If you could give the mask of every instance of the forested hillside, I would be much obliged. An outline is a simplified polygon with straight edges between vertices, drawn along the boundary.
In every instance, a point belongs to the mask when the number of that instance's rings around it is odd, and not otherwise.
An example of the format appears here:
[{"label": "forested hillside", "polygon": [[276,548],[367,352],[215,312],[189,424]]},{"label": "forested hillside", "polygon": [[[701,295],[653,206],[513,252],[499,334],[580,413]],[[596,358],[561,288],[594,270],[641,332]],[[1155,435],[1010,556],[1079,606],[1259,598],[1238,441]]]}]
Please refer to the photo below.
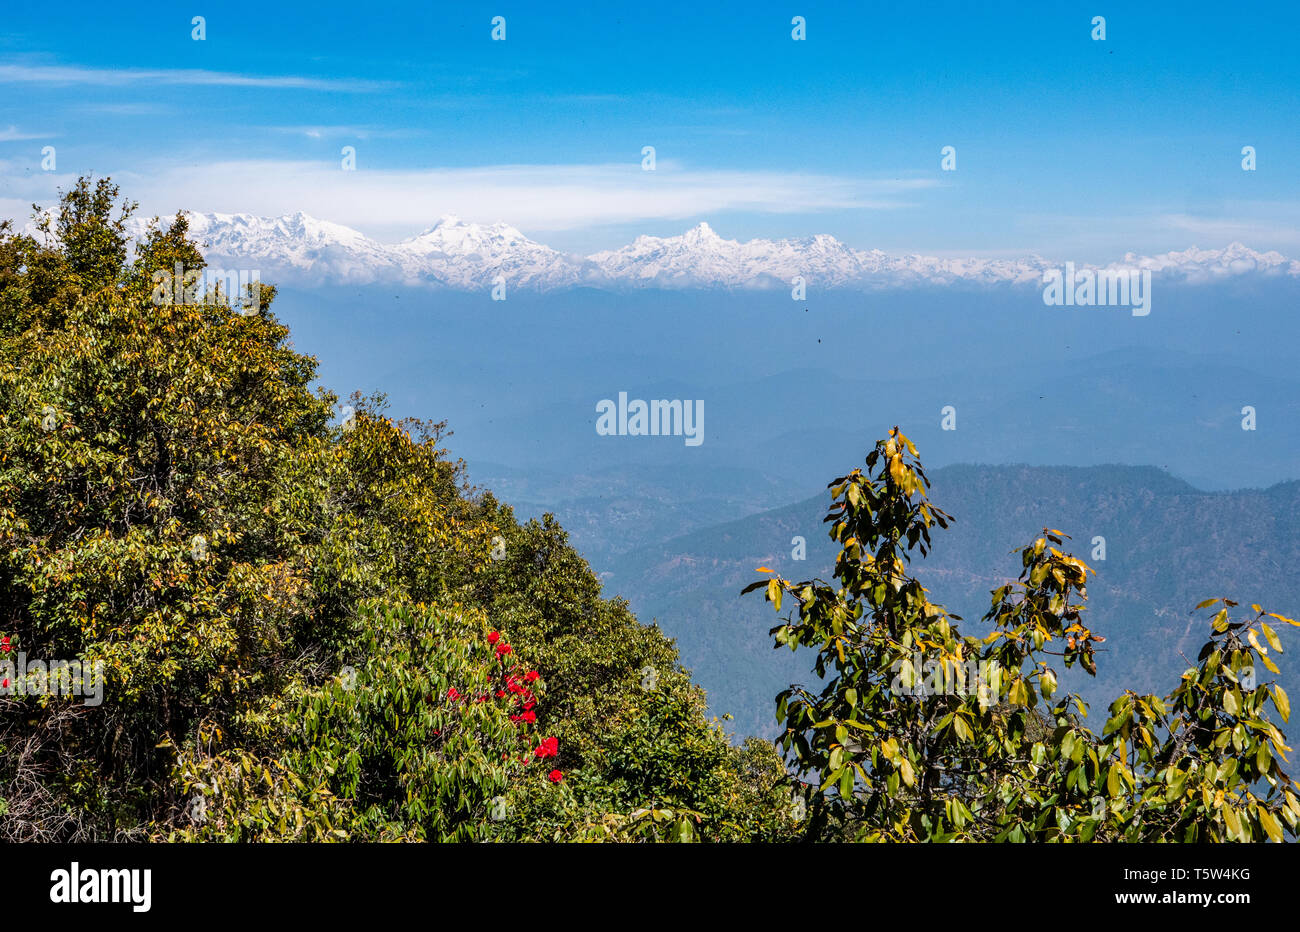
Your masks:
[{"label": "forested hillside", "polygon": [[297,352],[272,311],[274,287],[239,296],[186,292],[169,278],[180,267],[188,287],[204,264],[182,217],[153,227],[132,256],[125,232],[131,209],[110,182],[81,180],[35,238],[0,227],[0,628],[5,656],[102,665],[102,703],[80,703],[6,680],[0,698],[0,838],[12,840],[213,839],[383,840],[780,837],[792,821],[774,802],[781,764],[769,744],[732,749],[660,630],[638,624],[622,601],[601,599],[599,583],[553,520],[516,522],[509,507],[465,485],[462,465],[447,452],[445,424],[388,419],[382,397],[339,399],[311,388],[317,362]]}]

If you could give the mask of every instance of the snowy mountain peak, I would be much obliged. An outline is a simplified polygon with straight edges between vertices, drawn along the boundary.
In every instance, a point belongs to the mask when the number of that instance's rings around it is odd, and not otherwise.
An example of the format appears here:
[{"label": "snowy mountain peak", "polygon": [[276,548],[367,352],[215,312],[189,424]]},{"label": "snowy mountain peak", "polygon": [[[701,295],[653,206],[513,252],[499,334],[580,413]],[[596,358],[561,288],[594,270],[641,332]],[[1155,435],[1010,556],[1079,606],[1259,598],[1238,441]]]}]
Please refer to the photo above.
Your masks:
[{"label": "snowy mountain peak", "polygon": [[[1008,259],[968,257],[949,258],[856,249],[825,233],[799,239],[738,241],[723,238],[705,221],[674,237],[638,236],[630,245],[581,257],[567,255],[531,239],[507,223],[478,224],[448,213],[417,236],[391,246],[375,242],[357,230],[298,212],[273,219],[247,214],[188,214],[192,233],[210,256],[262,270],[264,282],[279,277],[313,284],[383,282],[438,285],[463,290],[486,289],[502,277],[510,287],[549,290],[587,285],[601,287],[728,288],[787,287],[798,277],[814,288],[869,288],[923,284],[1041,284],[1044,272],[1064,265],[1036,256]],[[1153,256],[1127,255],[1105,267],[1139,269],[1189,282],[1208,282],[1248,274],[1300,276],[1300,263],[1275,252],[1257,252],[1237,241],[1221,249],[1192,248]]]},{"label": "snowy mountain peak", "polygon": [[1121,265],[1172,274],[1193,282],[1211,281],[1248,273],[1281,274],[1300,277],[1300,261],[1290,260],[1275,251],[1260,253],[1235,240],[1223,249],[1201,249],[1195,246],[1182,251],[1172,251],[1158,256],[1142,257],[1129,252],[1122,263],[1112,263],[1110,268]]},{"label": "snowy mountain peak", "polygon": [[425,229],[420,234],[410,239],[416,239],[441,231],[445,233],[452,231],[477,226],[467,222],[458,215],[448,213],[440,216],[435,223]]},{"label": "snowy mountain peak", "polygon": [[246,213],[227,214],[185,212],[191,232],[199,238],[213,239],[239,245],[248,253],[274,252],[277,241],[283,247],[305,242],[316,245],[369,243],[368,239],[358,231],[340,224],[320,220],[300,211],[293,214],[274,218],[265,218]]},{"label": "snowy mountain peak", "polygon": [[698,225],[687,231],[681,238],[684,242],[694,245],[707,243],[712,244],[723,242],[722,238],[713,230],[707,222],[700,222]]},{"label": "snowy mountain peak", "polygon": [[393,248],[425,253],[435,251],[449,253],[485,252],[495,254],[510,248],[551,250],[530,240],[516,228],[501,222],[489,225],[466,222],[457,216],[448,214],[443,216],[433,225],[420,234],[399,244]]}]

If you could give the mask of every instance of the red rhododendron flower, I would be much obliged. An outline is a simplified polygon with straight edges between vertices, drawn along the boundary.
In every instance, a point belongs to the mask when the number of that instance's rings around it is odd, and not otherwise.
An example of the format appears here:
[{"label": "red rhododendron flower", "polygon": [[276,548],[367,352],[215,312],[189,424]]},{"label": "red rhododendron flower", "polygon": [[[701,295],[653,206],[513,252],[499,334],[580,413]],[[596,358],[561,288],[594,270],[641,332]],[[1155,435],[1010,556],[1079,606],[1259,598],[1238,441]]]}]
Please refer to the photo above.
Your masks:
[{"label": "red rhododendron flower", "polygon": [[11,641],[9,636],[3,636],[0,640],[0,648],[2,648],[4,652],[10,652],[11,648]]},{"label": "red rhododendron flower", "polygon": [[508,644],[498,644],[496,648],[496,652],[499,657],[502,657],[512,652],[512,647]]},{"label": "red rhododendron flower", "polygon": [[556,768],[549,773],[548,777],[551,782],[558,785],[563,779],[563,773]]},{"label": "red rhododendron flower", "polygon": [[535,682],[539,678],[540,674],[536,670],[530,671],[526,674],[525,678],[527,682]]},{"label": "red rhododendron flower", "polygon": [[527,711],[518,717],[524,721],[531,724],[536,722],[536,713],[531,711]]},{"label": "red rhododendron flower", "polygon": [[493,630],[488,634],[487,639],[490,644],[496,644],[500,638],[501,635],[497,631]]},{"label": "red rhododendron flower", "polygon": [[547,737],[541,744],[534,753],[539,759],[556,756],[558,753],[558,739],[554,737]]},{"label": "red rhododendron flower", "polygon": [[447,693],[447,697],[452,700],[456,700],[460,698],[460,692],[454,687],[450,687]]}]

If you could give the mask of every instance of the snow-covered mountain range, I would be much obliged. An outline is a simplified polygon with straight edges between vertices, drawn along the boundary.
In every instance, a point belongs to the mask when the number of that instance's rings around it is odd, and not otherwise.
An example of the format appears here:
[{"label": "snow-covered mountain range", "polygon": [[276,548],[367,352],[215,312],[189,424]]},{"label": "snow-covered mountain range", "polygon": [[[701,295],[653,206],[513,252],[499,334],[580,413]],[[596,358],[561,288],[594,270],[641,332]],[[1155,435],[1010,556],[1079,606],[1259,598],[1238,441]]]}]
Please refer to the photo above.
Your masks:
[{"label": "snow-covered mountain range", "polygon": [[[463,290],[490,289],[499,275],[509,287],[545,292],[581,286],[604,288],[741,288],[788,287],[801,276],[809,289],[887,287],[923,284],[1042,283],[1044,271],[1064,266],[1036,255],[1015,259],[948,258],[855,249],[826,234],[801,239],[733,241],[719,236],[706,222],[673,237],[641,236],[625,247],[584,257],[563,253],[534,241],[504,222],[484,226],[447,215],[419,235],[396,244],[381,244],[348,227],[299,214],[267,219],[249,214],[188,213],[192,236],[201,243],[210,263],[260,269],[262,280],[304,285],[386,283],[419,284]],[[1273,251],[1261,253],[1234,242],[1221,250],[1190,249],[1153,256],[1128,254],[1105,269],[1148,269],[1156,276],[1199,282],[1251,274],[1300,277],[1300,263]]]}]

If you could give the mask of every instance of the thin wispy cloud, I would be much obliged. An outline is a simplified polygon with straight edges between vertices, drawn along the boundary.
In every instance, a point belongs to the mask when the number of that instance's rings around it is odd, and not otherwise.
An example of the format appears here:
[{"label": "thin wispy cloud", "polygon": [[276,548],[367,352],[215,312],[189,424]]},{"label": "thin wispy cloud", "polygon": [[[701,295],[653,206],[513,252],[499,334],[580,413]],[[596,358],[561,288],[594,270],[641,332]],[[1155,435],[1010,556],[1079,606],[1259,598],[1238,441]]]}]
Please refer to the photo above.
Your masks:
[{"label": "thin wispy cloud", "polygon": [[76,112],[114,116],[153,116],[178,112],[175,107],[149,102],[113,102],[86,104],[73,108]]},{"label": "thin wispy cloud", "polygon": [[[1214,241],[1230,239],[1246,242],[1264,240],[1277,243],[1300,243],[1300,228],[1293,224],[1277,223],[1263,219],[1248,220],[1244,219],[1216,217],[1201,217],[1185,214],[1169,214],[1162,218],[1171,228]],[[1298,215],[1293,211],[1291,216]]]},{"label": "thin wispy cloud", "polygon": [[27,132],[20,130],[15,126],[11,124],[6,128],[0,128],[0,142],[50,138],[49,134]]},{"label": "thin wispy cloud", "polygon": [[[419,170],[366,170],[362,150],[357,171],[345,171],[336,165],[299,161],[232,161],[196,166],[161,166],[155,171],[115,173],[115,179],[142,195],[145,212],[169,215],[179,208],[276,216],[300,210],[380,236],[418,232],[446,213],[485,223],[505,221],[529,233],[580,229],[594,226],[681,219],[733,211],[767,214],[801,214],[839,210],[895,210],[912,205],[911,197],[939,185],[935,179],[870,179],[771,171],[697,170],[661,159],[655,172],[642,171],[637,165],[517,165]],[[49,198],[34,191],[34,199]]]},{"label": "thin wispy cloud", "polygon": [[365,126],[341,125],[303,125],[299,126],[276,126],[268,128],[275,133],[304,136],[313,139],[321,139],[348,138],[364,140],[373,139],[394,139],[411,138],[427,135],[426,131],[415,129],[387,129]]},{"label": "thin wispy cloud", "polygon": [[138,85],[213,86],[348,92],[371,92],[389,89],[395,86],[392,82],[348,79],[329,79],[294,75],[272,76],[194,69],[108,69],[61,65],[0,64],[0,84],[36,84],[57,86],[84,85],[115,87]]}]

